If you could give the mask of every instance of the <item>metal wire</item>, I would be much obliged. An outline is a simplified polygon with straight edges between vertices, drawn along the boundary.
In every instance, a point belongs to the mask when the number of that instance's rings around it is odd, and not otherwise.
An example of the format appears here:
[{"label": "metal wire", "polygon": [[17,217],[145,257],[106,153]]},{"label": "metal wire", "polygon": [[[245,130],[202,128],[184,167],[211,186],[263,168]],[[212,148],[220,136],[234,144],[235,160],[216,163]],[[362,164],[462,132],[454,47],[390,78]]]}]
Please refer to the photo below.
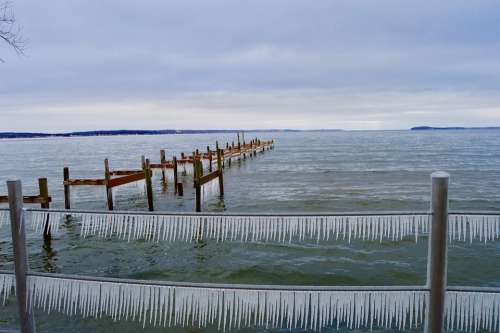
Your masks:
[{"label": "metal wire", "polygon": [[[424,286],[318,286],[296,285],[265,285],[243,284],[198,283],[188,282],[161,281],[151,280],[140,280],[116,278],[104,277],[95,277],[75,275],[37,272],[29,272],[27,276],[35,276],[52,278],[98,282],[117,283],[125,284],[148,285],[197,288],[235,290],[233,289],[246,290],[258,290],[281,291],[369,291],[428,291],[429,289]],[[14,274],[13,272],[0,270],[0,274]]]}]

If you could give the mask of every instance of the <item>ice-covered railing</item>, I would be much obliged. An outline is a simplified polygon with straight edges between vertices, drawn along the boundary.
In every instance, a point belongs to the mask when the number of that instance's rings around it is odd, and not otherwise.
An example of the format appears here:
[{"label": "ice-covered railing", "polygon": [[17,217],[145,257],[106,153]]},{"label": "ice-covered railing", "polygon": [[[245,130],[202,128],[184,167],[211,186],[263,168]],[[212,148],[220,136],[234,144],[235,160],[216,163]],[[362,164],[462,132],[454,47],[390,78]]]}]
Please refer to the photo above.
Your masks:
[{"label": "ice-covered railing", "polygon": [[1,273],[0,271],[0,300],[2,305],[6,305],[5,304],[7,300],[10,296],[15,288],[15,275],[12,273]]},{"label": "ice-covered railing", "polygon": [[349,242],[354,239],[376,241],[388,240],[399,241],[405,238],[417,239],[419,235],[428,233],[429,214],[424,212],[417,213],[389,212],[378,215],[371,213],[344,213],[319,215],[301,214],[231,214],[165,213],[70,210],[55,210],[29,209],[26,214],[31,228],[37,232],[42,230],[47,219],[52,233],[60,232],[62,223],[68,215],[80,224],[80,236],[116,237],[127,240],[142,239],[152,241],[190,241],[204,239],[214,239],[218,241],[230,241],[259,242],[268,241],[285,242],[310,240],[317,241],[340,240]]},{"label": "ice-covered railing", "polygon": [[500,288],[484,288],[462,287],[448,287],[445,299],[445,323],[447,330],[455,330],[473,332],[484,330],[492,332],[500,332]]},{"label": "ice-covered railing", "polygon": [[10,223],[10,215],[8,210],[6,209],[0,209],[0,229],[5,225],[9,225]]},{"label": "ice-covered railing", "polygon": [[[269,328],[305,329],[320,330],[325,327],[370,328],[392,328],[400,330],[421,327],[425,316],[425,308],[428,301],[428,288],[419,286],[361,287],[246,285],[190,283],[116,279],[41,273],[29,273],[28,278],[28,302],[33,306],[49,313],[55,311],[71,315],[99,318],[106,315],[114,320],[136,320],[144,325],[173,327],[178,326],[215,326],[222,330],[230,330],[243,327],[254,326]],[[495,332],[500,329],[500,288],[449,287],[446,292],[445,301],[446,326],[449,330],[472,331],[484,330]],[[10,295],[14,286],[14,275],[7,272],[0,272],[0,295]]]},{"label": "ice-covered railing", "polygon": [[350,328],[373,327],[408,329],[421,326],[424,316],[424,309],[428,292],[424,287],[342,287],[243,285],[146,281],[88,277],[35,273],[29,273],[28,278],[28,303],[47,312],[57,311],[70,315],[99,318],[106,315],[114,320],[137,320],[144,325],[161,326],[215,326],[222,330],[230,330],[241,327],[254,326],[269,328],[298,328],[316,330],[326,327],[346,327]]},{"label": "ice-covered railing", "polygon": [[452,212],[449,214],[448,225],[448,234],[450,240],[460,240],[464,241],[468,240],[471,242],[476,239],[486,242],[495,240],[500,238],[500,212]]},{"label": "ice-covered railing", "polygon": [[[119,211],[56,210],[30,209],[27,214],[32,229],[41,233],[48,219],[52,233],[59,233],[62,221],[69,215],[81,225],[81,236],[114,237],[127,240],[170,241],[190,241],[202,239],[214,239],[218,241],[232,241],[255,242],[271,241],[284,242],[311,240],[318,241],[340,240],[349,242],[353,240],[378,241],[388,240],[393,241],[400,241],[407,238],[418,240],[419,236],[429,233],[430,214],[425,212],[391,212],[343,213],[316,215],[308,214],[261,214],[159,213]],[[450,212],[448,220],[448,236],[450,240],[469,241],[477,240],[484,242],[500,239],[500,212]],[[8,220],[8,213],[0,210],[0,225]]]}]

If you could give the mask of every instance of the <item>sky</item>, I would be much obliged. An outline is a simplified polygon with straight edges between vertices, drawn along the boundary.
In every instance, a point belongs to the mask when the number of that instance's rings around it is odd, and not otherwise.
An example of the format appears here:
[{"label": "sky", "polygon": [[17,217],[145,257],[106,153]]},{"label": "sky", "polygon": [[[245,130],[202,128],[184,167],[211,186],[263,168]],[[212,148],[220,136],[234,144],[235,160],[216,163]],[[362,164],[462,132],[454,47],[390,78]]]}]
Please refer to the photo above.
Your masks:
[{"label": "sky", "polygon": [[500,126],[500,2],[479,0],[405,1],[316,0],[312,1],[276,0],[232,1],[98,0],[17,0],[10,2],[26,42],[25,56],[20,56],[0,42],[0,57],[6,61],[0,64],[0,131],[38,131],[55,132],[103,129],[249,129],[253,128],[336,129],[403,129],[420,125],[443,126]]}]

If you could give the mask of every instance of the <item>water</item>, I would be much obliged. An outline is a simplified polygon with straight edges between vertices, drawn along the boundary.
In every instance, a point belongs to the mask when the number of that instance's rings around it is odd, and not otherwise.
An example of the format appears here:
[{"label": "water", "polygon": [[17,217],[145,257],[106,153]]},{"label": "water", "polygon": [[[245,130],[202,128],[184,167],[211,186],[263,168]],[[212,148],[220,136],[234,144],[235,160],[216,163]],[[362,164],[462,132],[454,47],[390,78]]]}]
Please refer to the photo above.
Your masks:
[{"label": "water", "polygon": [[[258,134],[262,139],[276,139],[275,149],[242,162],[233,162],[233,166],[225,171],[225,197],[223,202],[215,198],[205,204],[204,211],[257,212],[305,212],[423,210],[429,209],[430,173],[436,170],[446,170],[451,174],[450,195],[451,209],[470,210],[500,210],[500,131],[469,130],[420,132],[400,131],[267,133]],[[29,262],[31,270],[75,274],[144,279],[208,282],[273,284],[331,285],[406,285],[425,284],[427,244],[425,238],[416,243],[411,240],[396,242],[353,242],[306,242],[290,244],[249,244],[208,242],[202,245],[179,243],[174,244],[85,239],[79,238],[76,228],[70,225],[52,241],[52,249],[44,248],[39,236],[28,234]],[[199,135],[67,138],[0,141],[0,193],[6,193],[5,179],[22,178],[24,194],[35,194],[37,190],[37,177],[49,178],[49,190],[54,199],[53,207],[63,207],[62,168],[67,165],[70,169],[70,176],[76,178],[103,178],[103,159],[109,157],[112,169],[140,167],[140,156],[145,155],[153,161],[159,161],[159,149],[166,149],[169,156],[221,142],[236,140],[233,135]],[[452,242],[449,251],[449,284],[500,287],[500,245],[498,241],[487,244]],[[95,320],[37,312],[37,327],[50,332],[137,332],[142,325],[132,322],[114,323],[107,319]],[[165,191],[158,179],[154,180],[155,206],[157,210],[194,211],[194,202],[191,179],[184,180],[185,195],[182,199],[173,195],[171,186]],[[73,199],[72,208],[105,208],[104,188],[99,187],[71,189],[78,199]],[[116,209],[146,210],[146,199],[132,187],[116,193]],[[0,269],[12,269],[12,250],[8,227],[0,231]],[[15,327],[14,307],[12,302],[0,314],[0,327]],[[149,327],[148,331],[164,331]],[[184,332],[196,329],[178,329]]]}]

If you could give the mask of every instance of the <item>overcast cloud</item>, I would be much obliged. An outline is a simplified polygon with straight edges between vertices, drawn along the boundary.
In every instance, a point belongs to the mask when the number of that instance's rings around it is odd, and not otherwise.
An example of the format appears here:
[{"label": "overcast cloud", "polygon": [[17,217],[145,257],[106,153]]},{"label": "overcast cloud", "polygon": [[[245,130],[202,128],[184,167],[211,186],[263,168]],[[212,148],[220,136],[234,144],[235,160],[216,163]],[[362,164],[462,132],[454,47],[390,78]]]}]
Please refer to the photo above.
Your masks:
[{"label": "overcast cloud", "polygon": [[47,1],[13,1],[13,8],[28,43],[25,57],[20,57],[0,43],[0,55],[7,61],[0,64],[0,131],[60,131],[94,129],[142,128],[303,128],[386,129],[405,128],[418,125],[453,126],[500,126],[500,2],[496,1],[313,1],[126,1],[122,0],[90,1],[51,0]]}]

